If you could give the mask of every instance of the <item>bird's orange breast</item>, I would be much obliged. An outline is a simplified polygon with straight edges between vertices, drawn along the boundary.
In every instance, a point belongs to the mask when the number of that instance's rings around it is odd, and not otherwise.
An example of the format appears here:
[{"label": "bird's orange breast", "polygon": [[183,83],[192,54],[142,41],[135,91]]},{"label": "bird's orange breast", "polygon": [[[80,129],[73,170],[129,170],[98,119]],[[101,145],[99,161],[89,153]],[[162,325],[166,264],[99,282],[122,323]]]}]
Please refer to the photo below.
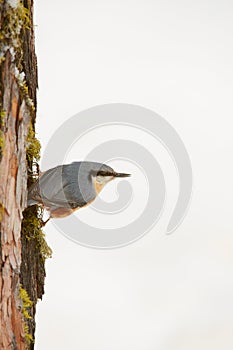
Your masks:
[{"label": "bird's orange breast", "polygon": [[104,184],[101,184],[94,180],[93,180],[96,192],[97,196],[98,195],[104,186]]}]

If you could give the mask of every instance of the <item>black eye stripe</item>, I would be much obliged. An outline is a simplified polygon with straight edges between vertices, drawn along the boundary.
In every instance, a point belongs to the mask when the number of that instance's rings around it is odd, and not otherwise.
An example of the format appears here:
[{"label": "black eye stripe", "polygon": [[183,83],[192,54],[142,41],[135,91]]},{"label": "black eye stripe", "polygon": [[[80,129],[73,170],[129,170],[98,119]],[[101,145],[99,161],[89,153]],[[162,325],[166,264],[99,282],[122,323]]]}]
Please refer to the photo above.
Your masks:
[{"label": "black eye stripe", "polygon": [[98,173],[97,171],[97,176],[113,176],[113,173],[105,171],[99,171]]}]

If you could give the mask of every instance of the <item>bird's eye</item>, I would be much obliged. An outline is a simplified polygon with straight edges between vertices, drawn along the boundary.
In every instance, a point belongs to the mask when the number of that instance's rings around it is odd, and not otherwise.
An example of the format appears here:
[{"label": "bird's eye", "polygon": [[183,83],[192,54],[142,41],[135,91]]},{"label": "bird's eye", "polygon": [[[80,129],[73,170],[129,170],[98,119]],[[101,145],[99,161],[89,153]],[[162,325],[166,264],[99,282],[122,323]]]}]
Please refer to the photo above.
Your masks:
[{"label": "bird's eye", "polygon": [[102,171],[98,171],[97,176],[103,176],[103,177],[108,175],[106,172]]}]

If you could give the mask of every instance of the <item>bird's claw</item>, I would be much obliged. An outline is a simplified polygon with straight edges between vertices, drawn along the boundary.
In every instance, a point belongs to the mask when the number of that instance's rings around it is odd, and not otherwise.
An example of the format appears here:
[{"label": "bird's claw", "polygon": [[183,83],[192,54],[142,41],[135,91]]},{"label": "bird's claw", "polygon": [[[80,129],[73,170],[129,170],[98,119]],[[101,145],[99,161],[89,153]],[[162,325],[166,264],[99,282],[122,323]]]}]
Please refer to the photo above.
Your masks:
[{"label": "bird's claw", "polygon": [[44,227],[46,224],[50,219],[50,216],[46,221],[42,221],[41,223],[41,227]]}]

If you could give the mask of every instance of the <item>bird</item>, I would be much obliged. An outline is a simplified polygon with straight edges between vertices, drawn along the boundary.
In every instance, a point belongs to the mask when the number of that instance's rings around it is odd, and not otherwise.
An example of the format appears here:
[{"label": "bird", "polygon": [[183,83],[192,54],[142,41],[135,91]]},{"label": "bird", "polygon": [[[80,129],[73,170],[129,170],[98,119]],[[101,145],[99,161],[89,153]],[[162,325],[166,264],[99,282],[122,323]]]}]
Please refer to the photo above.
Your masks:
[{"label": "bird", "polygon": [[40,174],[38,179],[29,187],[28,194],[28,207],[36,204],[41,206],[49,212],[49,218],[44,222],[44,226],[51,218],[62,218],[70,215],[75,211],[88,205],[93,202],[105,185],[114,179],[119,178],[123,178],[131,176],[131,174],[121,173],[116,172],[108,165],[101,163],[89,161],[77,161],[69,164],[59,165]]}]

